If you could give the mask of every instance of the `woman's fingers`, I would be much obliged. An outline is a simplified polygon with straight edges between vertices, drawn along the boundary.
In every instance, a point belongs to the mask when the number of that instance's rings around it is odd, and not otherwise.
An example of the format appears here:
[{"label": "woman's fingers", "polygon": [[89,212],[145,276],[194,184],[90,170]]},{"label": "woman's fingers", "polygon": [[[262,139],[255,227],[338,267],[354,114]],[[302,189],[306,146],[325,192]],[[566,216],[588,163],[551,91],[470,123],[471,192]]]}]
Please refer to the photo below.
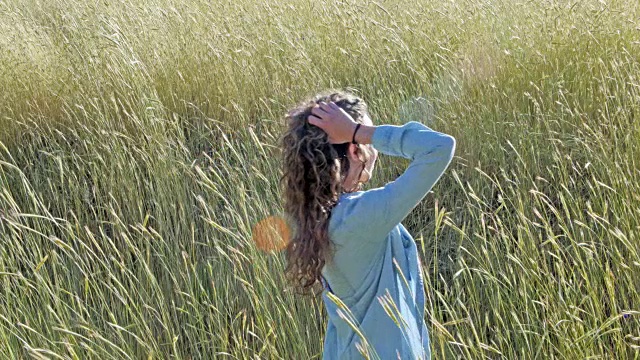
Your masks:
[{"label": "woman's fingers", "polygon": [[312,125],[316,126],[324,130],[324,124],[322,119],[314,115],[310,115],[308,118],[308,122]]},{"label": "woman's fingers", "polygon": [[340,110],[340,109],[335,103],[331,102],[330,103],[320,102],[312,109],[312,113],[317,116],[323,119],[328,120],[327,117],[335,116]]},{"label": "woman's fingers", "polygon": [[334,102],[332,101],[328,104],[331,109],[338,111],[340,110],[340,107]]},{"label": "woman's fingers", "polygon": [[323,110],[327,112],[330,112],[332,109],[332,107],[328,104],[323,101],[322,100],[319,104],[319,107]]},{"label": "woman's fingers", "polygon": [[316,116],[320,118],[322,118],[327,115],[327,112],[325,111],[319,107],[314,107],[313,109],[312,107],[311,113]]},{"label": "woman's fingers", "polygon": [[327,133],[329,142],[333,144],[348,142],[352,136],[355,123],[351,116],[336,104],[333,102],[320,102],[311,109],[311,114],[308,118],[309,123],[318,127]]}]

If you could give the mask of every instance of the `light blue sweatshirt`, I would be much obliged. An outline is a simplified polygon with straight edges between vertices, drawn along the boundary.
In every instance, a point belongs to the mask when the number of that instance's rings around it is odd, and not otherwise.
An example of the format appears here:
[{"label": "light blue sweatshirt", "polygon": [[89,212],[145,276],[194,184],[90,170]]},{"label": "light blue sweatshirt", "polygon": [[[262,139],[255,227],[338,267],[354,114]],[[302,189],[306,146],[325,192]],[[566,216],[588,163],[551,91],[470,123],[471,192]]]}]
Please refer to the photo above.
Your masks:
[{"label": "light blue sweatshirt", "polygon": [[[336,251],[332,259],[327,262],[322,272],[326,284],[322,296],[329,318],[324,344],[323,359],[363,359],[358,347],[362,348],[370,358],[391,359],[430,359],[429,333],[424,320],[424,291],[420,263],[415,242],[401,222],[416,205],[421,201],[444,172],[452,159],[455,147],[455,139],[451,136],[434,131],[422,124],[411,121],[402,126],[379,125],[373,133],[372,144],[380,153],[393,156],[399,156],[412,160],[407,170],[394,181],[382,187],[365,191],[342,194],[332,212],[329,225],[329,235],[335,246]],[[348,312],[337,305],[341,302]]]}]

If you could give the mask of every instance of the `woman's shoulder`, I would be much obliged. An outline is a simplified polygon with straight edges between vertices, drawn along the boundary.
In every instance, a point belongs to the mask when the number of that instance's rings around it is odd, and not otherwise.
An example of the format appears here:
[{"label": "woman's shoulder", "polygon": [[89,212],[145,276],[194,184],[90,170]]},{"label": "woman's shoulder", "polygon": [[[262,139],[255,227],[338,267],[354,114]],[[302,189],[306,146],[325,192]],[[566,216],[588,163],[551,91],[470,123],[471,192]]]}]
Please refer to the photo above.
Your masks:
[{"label": "woman's shoulder", "polygon": [[364,204],[361,200],[368,195],[381,190],[379,188],[362,191],[344,193],[339,197],[338,202],[332,210],[329,225],[329,233],[331,238],[334,239],[347,236],[351,238],[362,236],[368,237],[376,234],[368,234],[366,226],[350,226],[352,225],[365,223],[369,216],[375,209],[376,204]]},{"label": "woman's shoulder", "polygon": [[362,195],[365,191],[355,191],[357,192],[344,193],[339,196],[337,204],[333,207],[330,219],[329,228],[330,232],[335,231],[353,211],[353,208],[357,201]]}]

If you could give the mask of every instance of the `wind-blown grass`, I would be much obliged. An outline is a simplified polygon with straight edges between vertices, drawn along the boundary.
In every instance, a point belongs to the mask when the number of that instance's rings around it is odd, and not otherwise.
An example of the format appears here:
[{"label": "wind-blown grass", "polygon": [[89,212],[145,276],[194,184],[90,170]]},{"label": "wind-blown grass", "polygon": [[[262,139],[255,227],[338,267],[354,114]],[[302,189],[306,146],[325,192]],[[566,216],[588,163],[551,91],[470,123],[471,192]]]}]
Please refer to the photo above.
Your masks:
[{"label": "wind-blown grass", "polygon": [[[634,1],[443,1],[221,2],[172,0],[93,2],[11,0],[0,3],[0,304],[0,358],[125,359],[150,358],[320,358],[326,317],[319,299],[298,297],[284,285],[282,254],[261,254],[251,242],[251,226],[261,219],[281,211],[278,140],[284,125],[281,119],[287,108],[318,89],[352,87],[368,101],[375,124],[404,122],[397,110],[413,96],[428,99],[431,118],[417,119],[457,138],[456,159],[428,198],[404,221],[421,248],[427,296],[427,316],[434,358],[640,358],[640,124],[640,5]],[[372,187],[391,180],[404,169],[406,162],[382,157]]]}]

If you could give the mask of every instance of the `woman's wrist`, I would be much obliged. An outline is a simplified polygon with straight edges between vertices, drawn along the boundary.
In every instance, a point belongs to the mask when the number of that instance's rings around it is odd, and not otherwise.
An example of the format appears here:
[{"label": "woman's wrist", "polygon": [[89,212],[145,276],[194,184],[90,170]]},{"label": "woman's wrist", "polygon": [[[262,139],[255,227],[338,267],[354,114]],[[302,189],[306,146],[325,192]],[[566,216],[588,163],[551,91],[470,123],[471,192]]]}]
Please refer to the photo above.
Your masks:
[{"label": "woman's wrist", "polygon": [[362,124],[359,128],[355,135],[355,139],[356,143],[361,144],[371,144],[373,135],[374,131],[375,133],[376,126],[371,126]]}]

